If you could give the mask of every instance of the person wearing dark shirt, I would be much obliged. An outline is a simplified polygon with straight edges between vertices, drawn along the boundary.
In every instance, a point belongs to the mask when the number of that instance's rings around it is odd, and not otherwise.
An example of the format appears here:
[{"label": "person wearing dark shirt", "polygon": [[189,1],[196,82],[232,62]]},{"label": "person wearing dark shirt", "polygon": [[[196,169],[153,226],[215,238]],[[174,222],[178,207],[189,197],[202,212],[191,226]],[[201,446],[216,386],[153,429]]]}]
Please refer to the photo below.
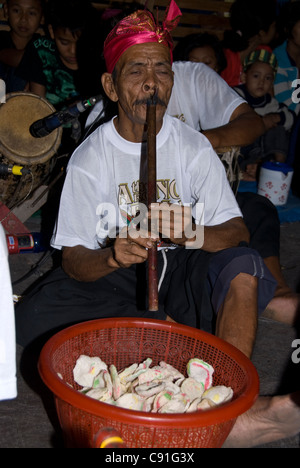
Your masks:
[{"label": "person wearing dark shirt", "polygon": [[6,93],[20,91],[24,91],[27,81],[16,75],[15,71],[21,60],[27,47],[31,44],[31,42],[39,37],[38,30],[42,21],[44,8],[44,0],[6,0],[3,6],[5,17],[9,23],[10,31],[0,31],[0,78],[6,83]]},{"label": "person wearing dark shirt", "polygon": [[[46,37],[40,37],[35,40],[27,50],[17,72],[20,77],[30,84],[28,90],[33,93],[41,96],[45,98],[52,104],[58,107],[63,104],[68,100],[78,96],[76,85],[76,68],[70,68],[65,65],[62,60],[59,52],[54,41],[50,38]],[[63,34],[63,40],[67,42],[66,34]],[[75,42],[75,38],[71,40]]]},{"label": "person wearing dark shirt", "polygon": [[67,104],[80,96],[79,95],[76,84],[76,77],[78,72],[77,49],[77,43],[83,31],[87,24],[91,8],[90,2],[86,0],[65,0],[62,2],[59,0],[49,0],[47,4],[45,21],[48,34],[46,37],[41,37],[34,41],[26,51],[17,72],[18,76],[26,80],[29,86],[28,90],[33,93],[41,96],[45,98],[57,108]]}]

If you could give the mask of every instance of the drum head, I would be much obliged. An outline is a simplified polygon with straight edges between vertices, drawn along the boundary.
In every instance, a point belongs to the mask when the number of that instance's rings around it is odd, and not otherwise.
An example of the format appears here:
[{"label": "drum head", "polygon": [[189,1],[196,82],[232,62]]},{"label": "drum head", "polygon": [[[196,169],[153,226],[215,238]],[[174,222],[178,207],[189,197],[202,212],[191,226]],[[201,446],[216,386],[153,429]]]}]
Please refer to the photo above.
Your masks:
[{"label": "drum head", "polygon": [[55,108],[47,101],[39,96],[29,93],[11,93],[6,96],[6,102],[0,106],[0,152],[15,163],[23,165],[31,165],[44,163],[50,159],[56,152],[61,142],[62,128],[56,129],[48,136],[41,138],[36,138],[32,136],[29,130],[32,123],[55,112]]}]

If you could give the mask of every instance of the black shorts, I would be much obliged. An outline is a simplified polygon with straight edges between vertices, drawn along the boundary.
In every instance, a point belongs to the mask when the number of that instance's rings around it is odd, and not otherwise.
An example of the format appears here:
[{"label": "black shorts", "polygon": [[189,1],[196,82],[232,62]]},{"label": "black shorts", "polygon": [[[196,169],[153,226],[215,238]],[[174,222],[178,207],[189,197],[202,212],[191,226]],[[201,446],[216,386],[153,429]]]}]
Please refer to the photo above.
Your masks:
[{"label": "black shorts", "polygon": [[279,257],[280,251],[280,222],[277,209],[271,201],[264,197],[255,193],[247,192],[238,192],[236,198],[242,212],[244,221],[250,233],[250,241],[249,246],[253,249],[257,250],[260,255],[264,258],[275,256]]},{"label": "black shorts", "polygon": [[159,251],[158,258],[158,270],[160,276],[165,267],[164,278],[159,293],[159,312],[150,312],[147,307],[147,277],[146,264],[139,265],[126,269],[120,269],[94,282],[79,282],[67,276],[61,268],[54,271],[23,300],[16,308],[16,332],[18,345],[25,346],[37,338],[43,336],[47,338],[57,331],[72,324],[98,318],[117,317],[149,317],[163,320],[168,315],[178,322],[213,333],[216,314],[226,295],[232,279],[240,273],[247,273],[258,278],[258,304],[259,312],[263,311],[273,296],[276,287],[276,283],[257,252],[245,247],[229,249],[213,254],[200,250],[190,250],[182,248],[167,251],[165,257]]}]

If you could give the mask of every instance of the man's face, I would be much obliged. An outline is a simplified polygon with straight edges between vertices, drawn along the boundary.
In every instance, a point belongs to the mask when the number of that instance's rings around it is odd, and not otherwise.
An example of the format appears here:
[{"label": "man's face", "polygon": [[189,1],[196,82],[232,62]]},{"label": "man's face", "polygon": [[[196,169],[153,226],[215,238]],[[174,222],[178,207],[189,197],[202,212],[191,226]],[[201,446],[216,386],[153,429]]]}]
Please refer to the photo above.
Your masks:
[{"label": "man's face", "polygon": [[216,55],[213,48],[211,46],[207,45],[208,46],[198,47],[194,48],[189,54],[189,61],[195,62],[202,63],[206,64],[209,67],[218,72],[218,64]]},{"label": "man's face", "polygon": [[66,67],[72,70],[78,70],[77,51],[77,43],[82,33],[79,31],[75,34],[71,32],[71,30],[64,28],[58,28],[54,30],[50,25],[49,30],[51,37],[55,42],[61,60]]},{"label": "man's face", "polygon": [[171,65],[170,52],[168,48],[161,44],[155,43],[146,43],[132,46],[123,54],[117,63],[116,68],[116,78],[114,84],[115,95],[113,99],[118,102],[119,110],[119,121],[126,122],[133,128],[144,127],[146,122],[147,108],[147,101],[152,95],[156,93],[158,100],[156,111],[157,131],[161,128],[163,118],[171,95],[173,84],[173,73]]}]

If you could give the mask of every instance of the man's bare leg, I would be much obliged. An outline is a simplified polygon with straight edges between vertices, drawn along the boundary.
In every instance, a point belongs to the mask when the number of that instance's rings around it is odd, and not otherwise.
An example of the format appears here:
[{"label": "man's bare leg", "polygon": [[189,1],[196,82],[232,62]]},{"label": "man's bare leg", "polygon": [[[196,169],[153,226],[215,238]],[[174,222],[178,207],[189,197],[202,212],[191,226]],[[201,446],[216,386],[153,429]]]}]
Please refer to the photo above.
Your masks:
[{"label": "man's bare leg", "polygon": [[232,282],[224,302],[218,313],[216,328],[216,335],[236,347],[250,358],[252,353],[255,341],[257,328],[257,278],[244,273],[240,273]]},{"label": "man's bare leg", "polygon": [[281,322],[291,325],[295,325],[300,318],[300,295],[293,292],[287,284],[283,275],[278,257],[273,256],[263,259],[266,265],[276,280],[278,284],[274,297],[270,302],[263,314],[263,316]]},{"label": "man's bare leg", "polygon": [[260,397],[249,411],[238,417],[236,422],[223,447],[224,448],[248,448],[270,443],[283,439],[293,437],[300,433],[300,391],[288,395],[272,397]]},{"label": "man's bare leg", "polygon": [[[300,391],[289,395],[270,397],[259,397],[253,406],[245,413],[238,418],[223,447],[228,448],[242,448],[253,447],[269,443],[297,435],[300,431]],[[217,327],[216,334],[239,349],[250,358],[254,347],[257,325],[257,279],[245,274],[240,274],[232,281],[231,286],[221,309],[218,313]]]}]

